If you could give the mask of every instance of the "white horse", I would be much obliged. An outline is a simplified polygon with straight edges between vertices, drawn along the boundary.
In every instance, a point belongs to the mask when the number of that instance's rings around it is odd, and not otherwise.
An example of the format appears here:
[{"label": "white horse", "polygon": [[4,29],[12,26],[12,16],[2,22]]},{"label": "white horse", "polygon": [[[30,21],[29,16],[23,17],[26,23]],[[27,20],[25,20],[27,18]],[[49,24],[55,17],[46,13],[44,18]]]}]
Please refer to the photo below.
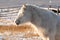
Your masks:
[{"label": "white horse", "polygon": [[57,15],[56,15],[51,11],[46,10],[34,5],[26,4],[27,5],[23,5],[19,11],[18,17],[17,18],[15,22],[17,25],[28,22],[31,22],[33,24],[39,29],[40,35],[43,39],[44,40],[55,40],[56,31],[57,19]]}]

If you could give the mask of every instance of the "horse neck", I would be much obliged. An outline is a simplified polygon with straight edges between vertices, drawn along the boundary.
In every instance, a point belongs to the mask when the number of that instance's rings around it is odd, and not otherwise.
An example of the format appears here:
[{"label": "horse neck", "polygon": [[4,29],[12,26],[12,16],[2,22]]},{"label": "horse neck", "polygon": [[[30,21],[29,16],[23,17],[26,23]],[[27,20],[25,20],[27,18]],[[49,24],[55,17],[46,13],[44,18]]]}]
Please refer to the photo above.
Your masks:
[{"label": "horse neck", "polygon": [[41,23],[40,14],[39,10],[35,9],[33,9],[32,12],[32,18],[31,22],[37,26],[40,26]]}]

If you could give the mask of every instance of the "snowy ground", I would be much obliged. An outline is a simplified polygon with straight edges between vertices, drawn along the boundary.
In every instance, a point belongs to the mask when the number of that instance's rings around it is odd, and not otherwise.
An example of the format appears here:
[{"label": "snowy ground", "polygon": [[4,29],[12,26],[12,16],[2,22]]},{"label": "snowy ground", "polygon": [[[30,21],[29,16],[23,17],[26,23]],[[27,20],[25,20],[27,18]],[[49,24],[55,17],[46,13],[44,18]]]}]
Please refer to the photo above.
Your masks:
[{"label": "snowy ground", "polygon": [[[10,7],[14,7],[19,6],[22,4],[28,3],[31,4],[39,5],[43,4],[45,6],[50,4],[49,2],[50,0],[0,0],[0,8]],[[60,6],[60,0],[51,0],[51,4],[52,5],[54,5],[54,7],[58,5]]]},{"label": "snowy ground", "polygon": [[13,7],[11,8],[4,8],[0,9],[0,25],[4,24],[5,26],[6,24],[10,25],[10,23],[13,24],[11,23],[15,21],[13,20],[15,20],[17,15],[20,8],[21,7]]}]

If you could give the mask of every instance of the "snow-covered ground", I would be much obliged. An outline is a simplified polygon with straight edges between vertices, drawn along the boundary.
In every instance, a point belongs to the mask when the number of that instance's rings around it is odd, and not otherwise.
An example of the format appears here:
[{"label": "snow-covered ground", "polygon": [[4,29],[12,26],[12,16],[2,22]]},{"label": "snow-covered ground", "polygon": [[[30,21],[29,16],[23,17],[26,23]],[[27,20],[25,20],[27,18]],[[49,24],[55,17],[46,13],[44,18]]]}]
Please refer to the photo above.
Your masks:
[{"label": "snow-covered ground", "polygon": [[[51,4],[49,2],[50,0],[0,0],[0,8],[11,7],[15,6],[13,7],[18,6],[22,5],[20,4],[25,4],[26,3],[39,5],[44,4],[44,6],[47,5]],[[51,3],[52,5],[56,5],[54,6],[60,5],[60,0],[51,0]]]},{"label": "snow-covered ground", "polygon": [[17,15],[20,8],[21,7],[13,7],[11,8],[4,8],[0,9],[0,25],[4,25],[2,24],[6,25],[7,24],[8,25],[13,24],[14,20],[15,20]]}]

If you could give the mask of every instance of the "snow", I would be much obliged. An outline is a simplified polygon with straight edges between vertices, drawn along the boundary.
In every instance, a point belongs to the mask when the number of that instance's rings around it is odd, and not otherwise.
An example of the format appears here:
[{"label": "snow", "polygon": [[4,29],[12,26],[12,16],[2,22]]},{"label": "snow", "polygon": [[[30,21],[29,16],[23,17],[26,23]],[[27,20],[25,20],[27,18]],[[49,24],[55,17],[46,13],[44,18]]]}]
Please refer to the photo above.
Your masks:
[{"label": "snow", "polygon": [[0,17],[1,21],[0,19],[0,25],[9,25],[14,24],[14,20],[15,20],[18,13],[19,9],[18,7],[14,7],[12,8],[8,8],[0,9]]}]

